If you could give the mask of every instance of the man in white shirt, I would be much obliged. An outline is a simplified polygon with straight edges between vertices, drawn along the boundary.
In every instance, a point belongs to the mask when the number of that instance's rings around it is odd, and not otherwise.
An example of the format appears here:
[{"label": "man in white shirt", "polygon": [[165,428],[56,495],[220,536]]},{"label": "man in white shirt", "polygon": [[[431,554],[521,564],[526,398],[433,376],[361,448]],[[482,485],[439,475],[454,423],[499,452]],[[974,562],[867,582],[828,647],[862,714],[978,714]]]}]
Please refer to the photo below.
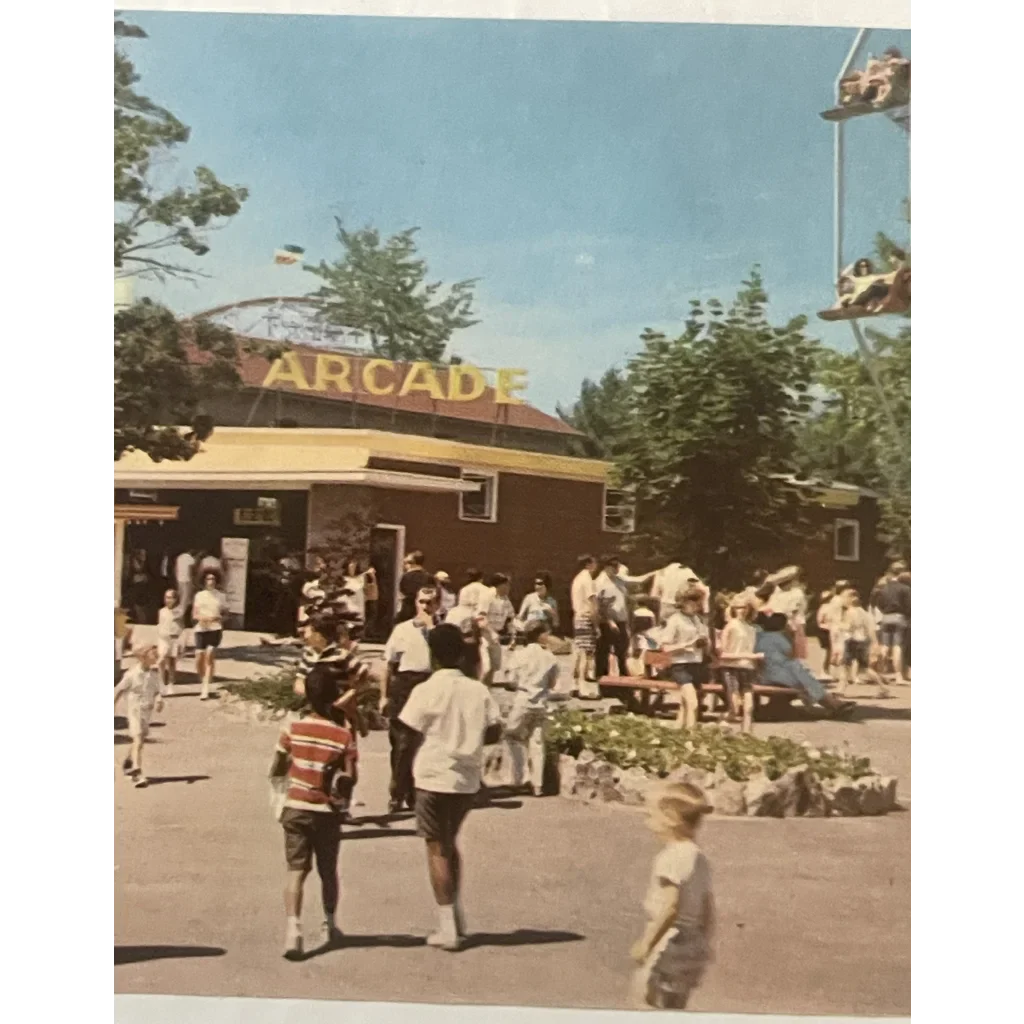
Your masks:
[{"label": "man in white shirt", "polygon": [[459,592],[458,605],[482,613],[486,611],[486,607],[494,596],[494,590],[483,582],[483,573],[476,569],[470,569],[467,574],[467,583]]},{"label": "man in white shirt", "polygon": [[437,598],[435,590],[424,588],[416,592],[414,617],[395,626],[385,646],[384,660],[387,667],[384,691],[385,713],[389,721],[390,759],[391,769],[389,814],[397,814],[406,806],[412,808],[414,803],[413,762],[420,738],[402,722],[400,716],[413,690],[431,676],[432,666],[428,635],[434,624]]},{"label": "man in white shirt", "polygon": [[[185,615],[190,617],[193,597],[195,592],[196,559],[194,551],[186,550],[177,555],[174,565],[175,583],[179,598],[179,605],[184,611]],[[182,639],[183,645],[185,641],[184,635]]]},{"label": "man in white shirt", "polygon": [[[677,609],[677,600],[679,593],[697,586],[706,590],[696,573],[680,559],[676,559],[656,572],[650,595],[659,601],[659,621],[664,624]],[[707,614],[708,610],[705,606],[703,613]]]},{"label": "man in white shirt", "polygon": [[465,676],[458,667],[463,657],[463,636],[456,626],[444,623],[431,631],[428,647],[437,670],[411,694],[400,715],[401,725],[422,737],[413,767],[416,792],[417,831],[426,841],[430,881],[439,910],[439,929],[427,938],[428,945],[452,951],[459,949],[466,933],[460,898],[461,858],[456,842],[460,827],[472,807],[482,782],[484,744],[499,742],[501,734],[501,715],[486,686]]},{"label": "man in white shirt", "polygon": [[629,611],[627,585],[618,575],[620,561],[618,557],[610,555],[602,558],[602,570],[595,582],[595,596],[598,620],[598,634],[596,643],[595,666],[598,680],[610,674],[610,654],[614,651],[620,675],[628,674],[627,660],[629,651]]},{"label": "man in white shirt", "polygon": [[594,658],[598,629],[595,576],[597,572],[597,561],[592,555],[584,554],[578,559],[578,571],[572,582],[570,592],[573,621],[573,635],[574,653],[573,672],[574,688],[581,697],[591,699],[599,697],[594,674]]}]

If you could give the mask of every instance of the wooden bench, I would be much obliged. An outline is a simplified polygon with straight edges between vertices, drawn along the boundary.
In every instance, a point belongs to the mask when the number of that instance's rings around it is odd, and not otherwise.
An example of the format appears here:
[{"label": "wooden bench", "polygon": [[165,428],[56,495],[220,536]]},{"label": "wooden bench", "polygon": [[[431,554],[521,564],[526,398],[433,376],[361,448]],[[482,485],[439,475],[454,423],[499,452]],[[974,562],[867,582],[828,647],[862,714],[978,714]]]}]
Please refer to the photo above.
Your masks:
[{"label": "wooden bench", "polygon": [[[652,695],[676,691],[680,688],[673,680],[636,676],[610,675],[601,678],[598,682],[599,687],[629,691],[629,699],[624,702],[629,708],[643,714],[652,714]],[[754,682],[755,714],[759,711],[768,715],[780,714],[801,696],[797,689],[761,682],[758,677]],[[711,696],[713,704],[708,710],[714,710],[718,704],[725,705],[726,693],[724,685],[716,679],[720,670],[729,666],[725,663],[715,662],[710,665],[711,680],[700,688],[702,696]],[[665,671],[672,665],[670,656],[657,652],[644,652],[644,665],[656,671]]]}]

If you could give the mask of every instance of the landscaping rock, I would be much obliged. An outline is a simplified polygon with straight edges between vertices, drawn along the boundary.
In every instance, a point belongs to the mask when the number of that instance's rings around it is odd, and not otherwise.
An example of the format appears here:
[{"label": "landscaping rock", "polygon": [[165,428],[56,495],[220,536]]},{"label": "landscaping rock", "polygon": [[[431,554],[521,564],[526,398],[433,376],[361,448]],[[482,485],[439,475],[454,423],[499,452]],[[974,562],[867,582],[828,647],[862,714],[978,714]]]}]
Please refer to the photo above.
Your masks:
[{"label": "landscaping rock", "polygon": [[806,770],[799,768],[791,768],[775,781],[772,788],[775,810],[772,816],[783,817],[797,816],[800,812],[802,803],[807,803],[804,799]]},{"label": "landscaping rock", "polygon": [[562,753],[558,758],[558,768],[559,790],[560,795],[570,797],[576,794],[578,765],[577,759]]},{"label": "landscaping rock", "polygon": [[810,771],[805,773],[803,781],[804,785],[804,804],[802,808],[802,815],[809,817],[828,817],[831,813],[831,807],[830,802],[825,793],[821,779],[814,772]]},{"label": "landscaping rock", "polygon": [[631,806],[640,806],[644,804],[655,783],[642,768],[631,768],[623,772],[618,783],[622,801]]},{"label": "landscaping rock", "polygon": [[837,778],[824,780],[822,784],[823,790],[832,814],[846,816],[859,816],[861,812],[860,807],[860,791],[856,782],[847,776],[838,776]]},{"label": "landscaping rock", "polygon": [[670,772],[665,780],[666,783],[682,783],[694,785],[706,792],[715,785],[715,776],[705,770],[684,765]]},{"label": "landscaping rock", "polygon": [[774,785],[764,772],[758,772],[749,779],[744,785],[744,792],[745,812],[747,816],[773,816],[774,800]]},{"label": "landscaping rock", "polygon": [[744,815],[746,811],[745,788],[744,783],[727,778],[723,781],[717,782],[715,786],[708,794],[710,801],[716,814],[729,815]]},{"label": "landscaping rock", "polygon": [[858,804],[861,815],[878,815],[885,814],[896,807],[896,780],[879,776],[868,776],[857,781],[859,792]]}]

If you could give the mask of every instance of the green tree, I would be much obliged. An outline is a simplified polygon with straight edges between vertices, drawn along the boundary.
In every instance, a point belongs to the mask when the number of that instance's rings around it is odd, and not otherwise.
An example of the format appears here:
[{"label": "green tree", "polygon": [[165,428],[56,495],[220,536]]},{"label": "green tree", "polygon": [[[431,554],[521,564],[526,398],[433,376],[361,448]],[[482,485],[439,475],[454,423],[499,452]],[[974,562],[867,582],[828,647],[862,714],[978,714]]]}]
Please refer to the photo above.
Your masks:
[{"label": "green tree", "polygon": [[329,323],[360,332],[368,338],[372,351],[383,358],[396,361],[411,360],[442,362],[453,332],[477,324],[473,309],[475,279],[457,282],[445,290],[441,282],[427,283],[428,265],[418,253],[415,237],[417,227],[404,230],[383,241],[375,228],[347,231],[337,219],[337,236],[344,254],[332,264],[325,261],[305,267],[325,282],[314,295],[321,300],[320,316]]},{"label": "green tree", "polygon": [[[232,331],[203,320],[181,322],[170,310],[145,298],[114,316],[114,370],[115,376],[114,453],[115,461],[129,450],[142,450],[155,460],[189,460],[214,426],[202,409],[206,401],[241,387],[238,365],[240,351],[258,351],[271,357],[277,353],[256,341],[241,346]],[[192,426],[190,431],[182,431],[181,426]]]},{"label": "green tree", "polygon": [[556,407],[557,414],[565,423],[579,431],[581,436],[576,443],[576,454],[585,457],[609,460],[614,458],[621,440],[625,423],[627,390],[625,375],[619,369],[611,368],[596,382],[586,379],[582,382],[579,396],[570,408]]},{"label": "green tree", "polygon": [[809,527],[801,494],[778,477],[793,470],[799,424],[809,411],[817,343],[805,336],[806,320],[801,316],[778,328],[767,321],[767,295],[756,267],[728,309],[718,301],[694,302],[683,333],[674,339],[648,329],[642,337],[642,350],[627,364],[622,436],[612,444],[620,484],[635,494],[638,526],[632,544],[645,555],[662,558],[680,552],[707,571],[717,586],[738,584],[749,569],[773,555],[786,540],[806,537]]},{"label": "green tree", "polygon": [[[824,397],[815,413],[801,429],[798,463],[808,474],[841,480],[874,489],[881,495],[881,531],[892,556],[911,557],[911,476],[910,453],[911,411],[911,332],[908,313],[904,324],[894,335],[868,327],[863,333],[870,352],[867,359],[859,347],[849,354],[823,348],[816,369],[816,383]],[[890,267],[896,260],[910,266],[910,246],[903,247],[881,232],[874,242],[879,263]],[[904,220],[910,225],[910,202],[905,203]]]},{"label": "green tree", "polygon": [[188,142],[191,130],[169,111],[134,89],[140,78],[120,41],[147,37],[140,27],[115,19],[114,78],[114,259],[115,275],[163,278],[170,276],[199,277],[199,271],[181,263],[172,254],[183,249],[199,257],[210,251],[203,232],[221,219],[235,216],[248,195],[247,188],[222,184],[210,169],[201,165],[193,171],[194,183],[162,190],[155,182],[157,169],[170,159],[176,147]]}]

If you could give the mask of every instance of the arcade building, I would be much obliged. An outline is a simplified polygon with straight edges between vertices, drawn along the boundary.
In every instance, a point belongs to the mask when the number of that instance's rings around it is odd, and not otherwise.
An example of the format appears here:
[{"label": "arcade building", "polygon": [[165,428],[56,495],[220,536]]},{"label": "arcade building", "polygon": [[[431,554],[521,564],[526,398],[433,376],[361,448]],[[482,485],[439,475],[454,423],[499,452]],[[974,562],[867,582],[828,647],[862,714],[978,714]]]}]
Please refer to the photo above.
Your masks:
[{"label": "arcade building", "polygon": [[[628,498],[610,486],[610,464],[576,456],[578,432],[521,399],[527,376],[522,370],[483,371],[470,366],[433,367],[425,363],[402,363],[298,345],[272,364],[257,356],[244,356],[240,369],[245,388],[207,409],[218,426],[189,462],[154,462],[141,452],[128,453],[115,464],[115,601],[138,604],[137,568],[153,581],[144,603],[144,615],[154,621],[164,580],[174,576],[173,561],[186,548],[216,554],[225,566],[231,627],[263,631],[273,628],[275,564],[284,553],[300,555],[336,540],[353,517],[369,526],[360,556],[375,567],[380,585],[379,619],[389,623],[397,603],[397,584],[406,551],[423,550],[429,570],[445,570],[458,585],[471,567],[510,574],[517,605],[539,570],[551,572],[565,627],[571,627],[568,590],[579,554],[618,550],[633,524]],[[827,540],[812,551],[799,553],[816,587],[839,575],[868,580],[882,554],[875,550],[876,501],[871,493],[841,486],[816,486],[815,499]]]}]

